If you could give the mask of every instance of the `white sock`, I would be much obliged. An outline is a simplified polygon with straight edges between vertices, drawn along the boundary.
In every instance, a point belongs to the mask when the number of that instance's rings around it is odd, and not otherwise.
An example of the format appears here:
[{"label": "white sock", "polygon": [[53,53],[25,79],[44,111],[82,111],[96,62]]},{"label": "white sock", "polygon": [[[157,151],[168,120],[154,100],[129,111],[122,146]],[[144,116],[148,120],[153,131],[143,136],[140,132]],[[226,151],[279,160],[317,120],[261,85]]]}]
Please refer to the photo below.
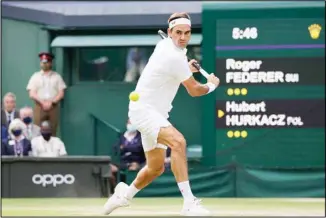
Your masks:
[{"label": "white sock", "polygon": [[125,195],[126,198],[130,200],[137,194],[140,190],[135,187],[133,183],[132,183],[127,190],[127,191]]},{"label": "white sock", "polygon": [[178,183],[178,187],[179,187],[181,193],[182,193],[184,200],[190,200],[194,198],[195,198],[191,190],[190,186],[189,181],[186,181]]}]

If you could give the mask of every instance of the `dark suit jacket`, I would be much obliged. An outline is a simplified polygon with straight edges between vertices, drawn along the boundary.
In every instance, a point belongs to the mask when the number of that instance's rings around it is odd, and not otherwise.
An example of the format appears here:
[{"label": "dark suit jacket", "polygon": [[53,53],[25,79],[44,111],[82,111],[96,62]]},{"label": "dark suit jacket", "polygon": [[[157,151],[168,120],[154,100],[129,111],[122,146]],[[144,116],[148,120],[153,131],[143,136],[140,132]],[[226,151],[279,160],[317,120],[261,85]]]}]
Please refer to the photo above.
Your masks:
[{"label": "dark suit jacket", "polygon": [[[7,116],[4,109],[1,109],[1,125],[6,126],[4,127],[8,128],[8,125]],[[18,109],[15,109],[14,114],[14,118],[19,118],[19,114],[17,110]]]},{"label": "dark suit jacket", "polygon": [[6,127],[2,125],[1,126],[1,141],[5,143],[6,143],[6,142],[8,139],[8,131]]},{"label": "dark suit jacket", "polygon": [[[2,144],[2,155],[5,155],[14,156],[15,154],[14,146],[9,144],[9,141],[11,140],[7,140],[6,142]],[[31,145],[30,141],[25,138],[23,140],[23,156],[28,156],[28,155],[31,150]]]}]

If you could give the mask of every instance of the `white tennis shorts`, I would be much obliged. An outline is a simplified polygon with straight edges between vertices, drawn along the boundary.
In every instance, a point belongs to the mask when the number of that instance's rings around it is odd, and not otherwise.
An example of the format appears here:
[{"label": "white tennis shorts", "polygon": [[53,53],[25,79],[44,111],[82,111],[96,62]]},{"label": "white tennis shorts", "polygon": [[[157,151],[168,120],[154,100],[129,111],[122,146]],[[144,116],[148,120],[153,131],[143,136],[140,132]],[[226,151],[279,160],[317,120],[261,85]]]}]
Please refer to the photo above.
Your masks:
[{"label": "white tennis shorts", "polygon": [[171,125],[171,123],[162,115],[154,109],[148,108],[149,107],[145,108],[140,108],[131,110],[130,109],[128,114],[130,121],[137,129],[141,134],[143,148],[145,152],[152,150],[156,148],[160,148],[167,149],[167,146],[162,144],[157,143],[157,140],[159,132],[161,127],[167,127]]}]

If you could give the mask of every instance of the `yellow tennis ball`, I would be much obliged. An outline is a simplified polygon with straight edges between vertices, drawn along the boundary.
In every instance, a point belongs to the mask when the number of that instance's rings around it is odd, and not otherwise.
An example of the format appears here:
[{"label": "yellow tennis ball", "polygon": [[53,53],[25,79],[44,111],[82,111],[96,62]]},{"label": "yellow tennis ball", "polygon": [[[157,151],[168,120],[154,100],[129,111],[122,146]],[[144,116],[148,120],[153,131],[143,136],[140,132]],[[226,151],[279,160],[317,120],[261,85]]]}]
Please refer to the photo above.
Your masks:
[{"label": "yellow tennis ball", "polygon": [[129,96],[129,99],[132,101],[138,101],[139,99],[139,94],[136,92],[131,92]]}]

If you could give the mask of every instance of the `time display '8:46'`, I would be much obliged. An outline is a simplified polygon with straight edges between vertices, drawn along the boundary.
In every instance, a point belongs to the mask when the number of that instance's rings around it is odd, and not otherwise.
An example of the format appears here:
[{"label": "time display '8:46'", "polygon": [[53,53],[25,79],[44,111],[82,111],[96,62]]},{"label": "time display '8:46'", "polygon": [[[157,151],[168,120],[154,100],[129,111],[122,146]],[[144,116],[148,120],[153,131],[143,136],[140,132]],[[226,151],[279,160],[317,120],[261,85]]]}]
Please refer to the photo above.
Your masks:
[{"label": "time display '8:46'", "polygon": [[246,30],[241,30],[240,28],[236,27],[234,27],[232,33],[232,38],[235,39],[256,39],[258,36],[258,31],[256,27],[248,27],[244,29]]}]

